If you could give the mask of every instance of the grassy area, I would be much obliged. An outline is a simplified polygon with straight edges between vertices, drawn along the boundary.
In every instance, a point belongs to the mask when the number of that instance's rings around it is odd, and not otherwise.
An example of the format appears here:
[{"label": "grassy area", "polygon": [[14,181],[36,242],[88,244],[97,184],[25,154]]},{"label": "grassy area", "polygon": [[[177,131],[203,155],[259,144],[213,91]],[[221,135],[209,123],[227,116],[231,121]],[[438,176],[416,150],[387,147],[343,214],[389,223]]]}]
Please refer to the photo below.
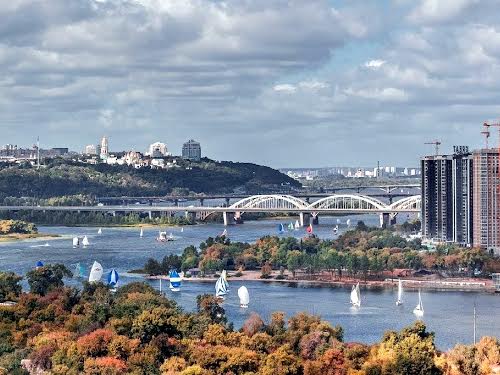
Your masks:
[{"label": "grassy area", "polygon": [[0,235],[0,243],[18,241],[30,239],[51,239],[60,237],[61,236],[55,234],[33,233],[26,234],[24,233],[10,233],[12,234]]}]

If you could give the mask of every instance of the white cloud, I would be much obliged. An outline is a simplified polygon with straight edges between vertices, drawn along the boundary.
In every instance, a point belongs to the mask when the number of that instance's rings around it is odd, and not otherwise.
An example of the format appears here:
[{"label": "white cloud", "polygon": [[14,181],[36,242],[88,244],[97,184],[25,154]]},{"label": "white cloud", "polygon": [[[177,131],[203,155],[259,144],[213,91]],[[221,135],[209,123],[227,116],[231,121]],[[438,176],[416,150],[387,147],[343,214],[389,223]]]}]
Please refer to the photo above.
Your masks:
[{"label": "white cloud", "polygon": [[289,84],[278,84],[273,87],[274,91],[281,92],[289,93],[293,93],[297,90],[296,86]]},{"label": "white cloud", "polygon": [[364,66],[368,68],[374,69],[378,69],[379,68],[386,63],[386,61],[378,59],[374,59],[376,60],[370,60],[366,62],[365,62]]}]

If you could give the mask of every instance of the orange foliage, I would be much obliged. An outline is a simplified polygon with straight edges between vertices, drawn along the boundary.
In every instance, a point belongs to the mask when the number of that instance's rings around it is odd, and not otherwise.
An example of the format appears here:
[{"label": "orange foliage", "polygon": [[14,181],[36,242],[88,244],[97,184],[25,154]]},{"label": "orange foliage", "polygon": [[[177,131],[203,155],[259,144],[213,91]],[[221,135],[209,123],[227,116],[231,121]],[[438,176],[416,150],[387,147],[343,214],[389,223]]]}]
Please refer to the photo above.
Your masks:
[{"label": "orange foliage", "polygon": [[117,375],[124,374],[127,369],[126,363],[122,360],[111,357],[99,357],[97,358],[86,358],[84,365],[84,374],[89,375]]}]

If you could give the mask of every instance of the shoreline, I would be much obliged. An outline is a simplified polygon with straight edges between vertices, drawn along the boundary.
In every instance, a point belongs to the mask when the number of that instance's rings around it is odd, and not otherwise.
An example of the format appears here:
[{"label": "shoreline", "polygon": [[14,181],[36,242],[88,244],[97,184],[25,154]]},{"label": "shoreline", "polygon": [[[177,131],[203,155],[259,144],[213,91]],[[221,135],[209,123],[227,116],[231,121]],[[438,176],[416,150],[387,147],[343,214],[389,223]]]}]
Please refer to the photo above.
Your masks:
[{"label": "shoreline", "polygon": [[44,233],[33,233],[31,234],[16,234],[0,235],[0,243],[8,243],[24,241],[35,240],[46,240],[46,241],[58,239],[62,237],[61,235]]},{"label": "shoreline", "polygon": [[[314,280],[306,279],[275,279],[278,273],[273,272],[272,277],[267,279],[260,279],[260,271],[245,271],[242,276],[237,277],[232,274],[228,273],[228,281],[243,281],[294,284],[303,284],[318,288],[325,287],[349,288],[355,285],[359,282],[360,286],[367,289],[392,289],[397,288],[399,278],[378,280],[373,280],[351,279],[346,277],[344,280],[330,280],[318,279]],[[495,289],[491,280],[485,279],[474,279],[452,278],[440,280],[416,279],[402,278],[404,288],[415,290],[422,289],[426,290],[445,291],[455,291],[476,292],[495,293]],[[216,277],[188,277],[181,280],[189,282],[215,283]],[[168,275],[158,275],[154,276],[142,274],[143,277],[148,280],[168,280]]]}]

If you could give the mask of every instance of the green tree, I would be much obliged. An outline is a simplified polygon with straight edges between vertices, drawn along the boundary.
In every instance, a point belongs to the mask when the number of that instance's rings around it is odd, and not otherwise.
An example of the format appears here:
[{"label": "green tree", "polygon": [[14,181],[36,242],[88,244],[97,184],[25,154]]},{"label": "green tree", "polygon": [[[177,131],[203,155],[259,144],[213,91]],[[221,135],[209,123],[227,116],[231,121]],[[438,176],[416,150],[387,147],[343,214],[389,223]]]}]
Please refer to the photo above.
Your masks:
[{"label": "green tree", "polygon": [[0,302],[8,300],[17,300],[22,291],[22,287],[19,283],[22,279],[22,277],[12,272],[0,272]]},{"label": "green tree", "polygon": [[293,277],[295,277],[295,271],[301,267],[302,263],[303,254],[298,250],[292,250],[294,251],[290,251],[287,255],[287,269],[291,272],[292,272]]},{"label": "green tree", "polygon": [[62,264],[55,264],[53,265],[48,265],[30,270],[26,275],[31,292],[36,294],[43,295],[50,291],[63,286],[64,285],[63,280],[64,277],[72,277],[72,272]]}]

